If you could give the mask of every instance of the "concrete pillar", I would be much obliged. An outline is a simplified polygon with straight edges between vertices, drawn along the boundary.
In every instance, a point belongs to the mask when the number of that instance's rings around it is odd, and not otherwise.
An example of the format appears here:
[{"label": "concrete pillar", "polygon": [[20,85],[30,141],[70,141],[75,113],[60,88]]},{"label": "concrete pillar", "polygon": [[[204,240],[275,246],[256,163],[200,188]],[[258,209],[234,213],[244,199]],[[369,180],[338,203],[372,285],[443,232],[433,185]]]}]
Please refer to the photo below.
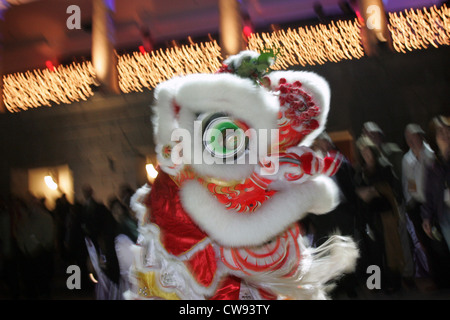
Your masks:
[{"label": "concrete pillar", "polygon": [[222,51],[222,55],[224,59],[230,55],[236,54],[242,50],[243,50],[245,46],[244,41],[242,34],[242,23],[241,10],[240,6],[239,1],[235,0],[218,0],[219,12],[219,22],[220,44]]},{"label": "concrete pillar", "polygon": [[4,24],[4,15],[7,9],[8,9],[7,4],[3,3],[0,6],[0,113],[6,113],[6,107],[3,101],[3,48],[3,44]]},{"label": "concrete pillar", "polygon": [[0,113],[6,113],[6,109],[7,110],[3,100],[3,59],[2,53],[3,49],[3,47],[0,39]]},{"label": "concrete pillar", "polygon": [[114,51],[115,40],[114,33],[114,25],[112,20],[112,16],[114,8],[114,0],[93,0],[92,27],[92,62],[96,73],[97,79],[100,83],[102,90],[109,93],[120,93],[118,82],[117,61],[116,53]]},{"label": "concrete pillar", "polygon": [[358,5],[361,16],[364,20],[364,24],[361,29],[362,41],[365,51],[369,56],[372,55],[377,54],[378,48],[380,44],[392,48],[392,41],[389,29],[388,28],[388,22],[384,6],[382,0],[358,0]]}]

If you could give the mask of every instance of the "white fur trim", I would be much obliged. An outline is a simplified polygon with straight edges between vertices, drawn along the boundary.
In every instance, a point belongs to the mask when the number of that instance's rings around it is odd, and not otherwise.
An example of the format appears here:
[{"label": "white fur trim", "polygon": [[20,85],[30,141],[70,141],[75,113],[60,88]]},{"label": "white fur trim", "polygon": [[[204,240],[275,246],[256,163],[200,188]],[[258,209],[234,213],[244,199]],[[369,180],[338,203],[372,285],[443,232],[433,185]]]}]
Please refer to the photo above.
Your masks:
[{"label": "white fur trim", "polygon": [[155,102],[152,108],[153,109],[152,122],[153,125],[155,144],[166,144],[170,142],[171,135],[173,130],[178,127],[173,110],[173,102],[177,92],[180,87],[184,82],[184,77],[175,77],[158,85],[155,89],[154,98],[155,96]]},{"label": "white fur trim", "polygon": [[279,107],[278,99],[262,87],[257,86],[250,79],[244,79],[232,74],[194,74],[186,76],[174,78],[161,84],[155,89],[154,122],[156,143],[169,143],[172,130],[177,127],[172,108],[174,100],[181,106],[180,115],[181,128],[191,127],[196,113],[211,112],[226,112],[237,118],[246,122],[254,129],[273,129],[277,128],[276,124],[277,114]]},{"label": "white fur trim", "polygon": [[223,246],[251,246],[260,245],[282,232],[291,224],[303,218],[308,212],[319,214],[329,212],[337,205],[338,197],[338,188],[330,178],[321,176],[299,185],[294,185],[290,188],[282,190],[268,200],[254,213],[239,213],[235,211],[226,209],[214,196],[195,180],[186,182],[181,188],[180,193],[182,204],[193,220],[213,239]]},{"label": "white fur trim", "polygon": [[335,286],[334,282],[340,278],[344,273],[348,273],[354,270],[359,253],[355,242],[349,237],[345,237],[337,235],[332,235],[324,244],[317,248],[305,247],[300,235],[298,240],[300,247],[302,257],[299,267],[291,276],[287,277],[278,274],[278,269],[268,274],[257,274],[245,279],[251,282],[256,283],[261,287],[277,294],[281,298],[296,299],[300,300],[311,299],[319,300],[328,299],[328,292]]},{"label": "white fur trim", "polygon": [[133,195],[130,200],[130,208],[132,209],[141,225],[145,223],[144,219],[150,209],[144,204],[145,199],[147,196],[151,191],[151,187],[147,184],[145,184],[145,185],[139,188]]},{"label": "white fur trim", "polygon": [[[159,85],[156,90],[155,95],[156,103],[154,107],[154,134],[156,144],[160,146],[171,143],[171,136],[174,129],[179,128],[189,130],[191,141],[190,148],[194,147],[194,139],[198,144],[202,144],[202,136],[194,135],[194,122],[199,114],[203,113],[226,112],[232,117],[245,122],[258,134],[260,129],[266,130],[270,138],[270,129],[277,129],[277,119],[279,107],[278,98],[264,88],[256,85],[250,79],[244,79],[232,74],[194,74],[182,77],[174,78]],[[193,169],[202,175],[212,175],[224,179],[245,179],[252,171],[255,163],[248,165],[234,165],[234,170],[229,170],[228,166],[217,164],[203,164],[195,164],[192,159]],[[173,107],[174,103],[178,104],[180,109],[177,120],[174,116]],[[160,168],[168,173],[173,174],[169,168],[173,165],[164,163]]]},{"label": "white fur trim", "polygon": [[337,235],[331,235],[325,243],[316,248],[307,248],[302,252],[305,262],[305,256],[309,262],[309,266],[305,267],[306,271],[301,278],[294,279],[296,277],[286,279],[291,283],[299,283],[298,290],[287,290],[287,296],[296,299],[328,299],[327,293],[335,287],[334,282],[347,273],[353,272],[356,266],[356,262],[359,256],[359,251],[355,242],[349,237]]},{"label": "white fur trim", "polygon": [[258,86],[248,79],[244,79],[232,74],[199,74],[186,76],[186,81],[180,88],[176,96],[176,100],[182,108],[182,114],[180,114],[180,122],[184,128],[192,125],[190,117],[185,117],[186,109],[192,114],[206,112],[225,112],[230,114],[236,118],[246,122],[254,129],[273,129],[277,128],[276,120],[278,115],[279,105],[278,99],[262,87]]},{"label": "white fur trim", "polygon": [[[266,130],[270,139],[270,129],[277,129],[277,119],[279,107],[278,98],[263,88],[256,85],[249,79],[243,79],[231,74],[220,74],[208,75],[200,74],[187,76],[184,83],[179,89],[175,97],[176,101],[181,107],[179,118],[179,127],[189,130],[192,141],[191,148],[196,140],[197,144],[202,144],[201,132],[195,132],[194,123],[198,113],[226,112],[232,117],[245,122],[253,129],[258,137],[259,129]],[[242,164],[227,165],[214,163],[214,159],[206,153],[200,164],[191,161],[192,168],[201,175],[213,176],[223,179],[244,179],[250,175],[256,163],[249,164],[249,160]],[[252,137],[256,141],[257,137]]]},{"label": "white fur trim", "polygon": [[250,50],[244,50],[235,55],[233,55],[227,58],[223,63],[232,67],[235,69],[239,67],[241,64],[243,59],[248,58],[246,57],[253,58],[257,58],[261,55],[258,52]]},{"label": "white fur trim", "polygon": [[[161,290],[168,293],[173,292],[177,294],[182,300],[199,300],[206,299],[212,296],[215,292],[226,271],[223,265],[218,263],[216,272],[210,286],[206,287],[197,282],[186,265],[183,261],[189,260],[192,256],[202,250],[212,242],[207,239],[199,243],[190,250],[188,254],[177,257],[167,252],[160,242],[160,228],[156,225],[151,223],[140,227],[140,235],[139,246],[134,246],[134,256],[135,260],[131,272],[130,281],[133,287],[127,293],[127,298],[132,299],[143,299],[138,294],[137,278],[135,276],[136,272],[154,272],[157,280],[155,284]],[[163,283],[169,281],[171,285],[162,286]],[[156,297],[148,297],[153,299]]]}]

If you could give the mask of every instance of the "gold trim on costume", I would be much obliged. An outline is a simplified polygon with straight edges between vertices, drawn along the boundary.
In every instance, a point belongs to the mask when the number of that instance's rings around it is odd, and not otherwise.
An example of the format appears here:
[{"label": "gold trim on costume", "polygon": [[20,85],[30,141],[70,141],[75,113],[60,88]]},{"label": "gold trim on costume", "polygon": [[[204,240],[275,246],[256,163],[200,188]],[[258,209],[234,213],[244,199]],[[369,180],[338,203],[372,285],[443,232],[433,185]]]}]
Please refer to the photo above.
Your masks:
[{"label": "gold trim on costume", "polygon": [[145,273],[141,272],[137,272],[136,276],[138,283],[138,294],[141,296],[146,298],[157,297],[167,300],[182,300],[175,292],[167,292],[160,288],[157,282],[155,272],[150,271]]}]

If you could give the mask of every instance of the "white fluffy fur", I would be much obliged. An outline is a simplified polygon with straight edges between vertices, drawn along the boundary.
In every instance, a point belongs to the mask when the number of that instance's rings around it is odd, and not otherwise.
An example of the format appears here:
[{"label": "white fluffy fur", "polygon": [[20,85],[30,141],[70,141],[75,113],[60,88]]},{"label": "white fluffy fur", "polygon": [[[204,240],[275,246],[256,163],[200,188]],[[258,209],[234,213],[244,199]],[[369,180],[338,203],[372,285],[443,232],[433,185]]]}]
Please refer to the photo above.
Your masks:
[{"label": "white fluffy fur", "polygon": [[227,209],[222,205],[201,185],[195,180],[187,182],[182,186],[180,193],[183,206],[195,222],[213,239],[223,246],[253,246],[260,245],[282,232],[291,224],[303,218],[308,212],[319,214],[328,212],[337,205],[338,189],[331,179],[323,176],[311,180],[303,184],[294,186],[280,191],[265,203],[253,213],[240,213]]},{"label": "white fluffy fur", "polygon": [[335,285],[335,281],[346,273],[350,273],[355,270],[356,262],[359,256],[359,251],[356,244],[351,237],[336,235],[331,235],[327,241],[317,248],[306,248],[303,252],[303,256],[311,256],[311,265],[301,280],[301,287],[305,290],[299,290],[297,295],[293,295],[297,299],[305,299],[303,298],[314,299],[327,298],[327,294]]},{"label": "white fluffy fur", "polygon": [[252,276],[243,278],[246,280],[279,295],[280,298],[287,297],[290,299],[312,300],[310,299],[328,299],[327,293],[334,287],[334,282],[345,273],[353,272],[356,260],[359,256],[359,252],[355,243],[351,238],[337,235],[331,235],[329,239],[318,248],[311,248],[304,245],[300,237],[299,242],[302,258],[299,266],[293,274],[289,277],[285,277],[276,270],[269,273],[256,274]]},{"label": "white fluffy fur", "polygon": [[175,77],[160,84],[155,89],[154,95],[155,101],[152,109],[153,109],[152,123],[153,127],[155,143],[158,144],[165,144],[170,143],[172,131],[179,126],[178,125],[173,110],[173,105],[174,99],[180,87],[185,81],[185,77],[179,76],[181,77]]},{"label": "white fluffy fur", "polygon": [[155,90],[154,125],[157,142],[162,143],[170,141],[171,131],[178,126],[174,123],[173,102],[181,106],[180,121],[183,127],[192,126],[192,118],[186,113],[219,112],[226,112],[248,123],[254,129],[267,129],[276,128],[276,119],[279,106],[278,99],[263,88],[255,85],[251,80],[242,78],[229,74],[193,74],[185,76],[173,78],[159,85]]},{"label": "white fluffy fur", "polygon": [[[190,132],[192,141],[202,142],[201,132],[197,132],[197,137],[194,130],[194,123],[197,114],[215,112],[226,112],[232,117],[245,122],[258,133],[259,129],[268,130],[277,128],[277,118],[279,107],[278,98],[263,88],[255,85],[250,79],[243,79],[231,74],[194,74],[182,78],[182,84],[180,84],[180,78],[164,86],[157,91],[157,102],[156,108],[160,116],[158,121],[161,134],[156,133],[157,142],[162,144],[170,142],[169,130],[177,127],[186,129]],[[223,179],[244,179],[251,174],[255,165],[247,163],[238,165],[208,164],[197,164],[191,161],[193,169],[201,175],[212,176]],[[174,100],[181,107],[178,122],[174,124],[172,106]],[[210,157],[211,163],[215,159]],[[167,114],[172,115],[167,118]],[[205,153],[205,157],[210,156]]]},{"label": "white fluffy fur", "polygon": [[[154,106],[154,134],[156,144],[161,145],[170,144],[172,131],[177,128],[183,128],[189,130],[192,138],[201,141],[201,136],[194,137],[194,122],[196,118],[196,114],[208,112],[226,112],[232,116],[247,123],[251,128],[256,130],[263,129],[268,130],[277,128],[276,122],[279,105],[278,98],[266,89],[256,85],[250,79],[244,79],[232,74],[195,74],[186,76],[177,77],[160,84],[155,91],[156,104]],[[317,135],[324,129],[329,109],[330,91],[329,85],[323,77],[311,72],[285,71],[269,73],[273,90],[281,78],[285,78],[289,82],[301,81],[305,90],[314,97],[314,101],[321,107],[322,112],[319,118],[320,127],[305,138],[301,145],[310,145]],[[223,179],[245,179],[252,171],[254,167],[250,165],[193,164],[193,169],[201,175],[212,176]],[[173,107],[176,102],[181,108],[178,119],[174,118]],[[232,63],[239,64],[242,57],[249,55],[245,51],[241,57],[235,57]],[[160,167],[164,170],[164,166]]]},{"label": "white fluffy fur", "polygon": [[146,184],[141,187],[137,189],[137,190],[131,198],[130,201],[130,205],[138,220],[141,225],[145,223],[144,219],[150,209],[145,205],[144,200],[145,202],[145,198],[151,191],[151,187],[147,184]]},{"label": "white fluffy fur", "polygon": [[[176,96],[177,102],[181,105],[183,110],[188,109],[191,113],[212,112],[226,112],[236,118],[244,121],[250,125],[253,129],[276,129],[276,124],[277,114],[279,107],[278,99],[263,88],[255,85],[251,80],[241,78],[231,74],[198,74],[186,77],[188,81],[181,87]],[[181,115],[180,123],[185,127],[192,124],[185,122]]]}]

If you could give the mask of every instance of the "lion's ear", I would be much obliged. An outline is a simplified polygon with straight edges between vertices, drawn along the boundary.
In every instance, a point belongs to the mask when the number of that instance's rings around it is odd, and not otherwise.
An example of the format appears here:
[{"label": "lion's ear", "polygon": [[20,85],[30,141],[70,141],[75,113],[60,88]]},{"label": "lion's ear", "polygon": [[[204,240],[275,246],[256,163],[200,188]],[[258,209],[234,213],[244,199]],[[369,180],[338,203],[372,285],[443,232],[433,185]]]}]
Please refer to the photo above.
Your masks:
[{"label": "lion's ear", "polygon": [[169,142],[171,138],[172,131],[178,127],[178,123],[176,113],[178,112],[175,98],[179,89],[184,82],[184,77],[176,77],[161,83],[155,88],[154,101],[152,108],[153,113],[152,118],[155,144],[165,144]]},{"label": "lion's ear", "polygon": [[178,142],[172,141],[172,134],[175,129],[179,127],[178,118],[179,107],[175,98],[181,86],[184,82],[184,76],[175,77],[160,84],[155,88],[154,98],[154,102],[152,106],[152,116],[153,136],[156,147],[155,150],[157,155],[157,159],[161,169],[166,173],[174,175],[180,171],[183,166],[179,164],[173,164],[171,156],[172,150]]},{"label": "lion's ear", "polygon": [[278,122],[280,130],[280,149],[285,149],[297,145],[309,146],[320,133],[324,130],[329,110],[331,90],[328,83],[324,78],[313,72],[297,71],[276,71],[268,74],[265,78],[264,85],[278,96],[280,105],[280,110]]}]

